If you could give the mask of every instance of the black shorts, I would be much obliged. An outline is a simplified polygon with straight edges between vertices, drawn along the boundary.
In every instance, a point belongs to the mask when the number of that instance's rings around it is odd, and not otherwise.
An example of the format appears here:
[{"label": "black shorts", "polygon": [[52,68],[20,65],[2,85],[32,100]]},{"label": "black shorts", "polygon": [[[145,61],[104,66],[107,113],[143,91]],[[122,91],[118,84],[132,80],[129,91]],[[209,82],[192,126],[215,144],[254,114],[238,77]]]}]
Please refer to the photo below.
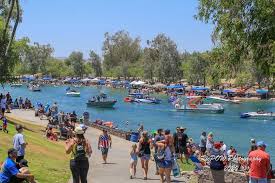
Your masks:
[{"label": "black shorts", "polygon": [[20,183],[24,181],[25,181],[25,179],[17,178],[16,176],[12,176],[9,182],[10,183]]},{"label": "black shorts", "polygon": [[201,152],[205,153],[206,151],[206,147],[200,147]]},{"label": "black shorts", "polygon": [[5,110],[7,109],[3,108],[1,109],[2,113],[5,113]]},{"label": "black shorts", "polygon": [[177,148],[175,150],[177,154],[188,154],[187,147],[181,147],[183,146],[179,147],[175,147]]}]

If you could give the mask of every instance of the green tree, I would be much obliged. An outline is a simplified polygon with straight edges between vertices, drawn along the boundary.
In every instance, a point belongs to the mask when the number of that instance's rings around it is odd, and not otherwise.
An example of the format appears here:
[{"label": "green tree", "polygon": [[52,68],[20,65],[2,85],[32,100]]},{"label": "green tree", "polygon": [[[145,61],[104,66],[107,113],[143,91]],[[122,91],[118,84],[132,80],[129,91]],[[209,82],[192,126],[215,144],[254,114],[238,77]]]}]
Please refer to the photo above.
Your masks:
[{"label": "green tree", "polygon": [[[251,59],[263,76],[269,77],[273,74],[270,72],[270,68],[275,61],[274,59],[275,25],[275,21],[274,17],[275,11],[275,0],[243,0],[245,1],[235,0],[228,1],[222,0],[200,0],[199,3],[198,13],[195,18],[205,22],[210,22],[214,25],[213,38],[217,45],[223,49],[225,49],[228,56],[227,62],[230,62],[233,67],[240,67],[245,60]],[[240,72],[234,72],[237,74]]]},{"label": "green tree", "polygon": [[149,43],[150,47],[148,50],[144,50],[148,53],[145,53],[146,58],[145,61],[145,70],[150,72],[149,78],[150,77],[152,77],[152,72],[156,72],[156,75],[160,81],[175,81],[181,79],[182,75],[181,64],[181,62],[178,50],[176,45],[170,38],[163,34],[159,34]]},{"label": "green tree", "polygon": [[75,52],[75,51],[71,53],[69,57],[66,61],[67,65],[68,65],[72,68],[74,75],[79,77],[83,77],[83,76],[85,73],[85,65],[83,57],[83,53],[81,52]]},{"label": "green tree", "polygon": [[103,65],[104,63],[104,68],[107,72],[111,70],[112,69],[114,69],[119,72],[118,77],[122,76],[126,78],[130,76],[128,70],[131,65],[138,61],[141,55],[140,39],[138,38],[134,38],[136,39],[131,38],[128,32],[124,31],[119,31],[114,34],[115,35],[110,35],[109,33],[105,33],[105,39],[103,47],[103,54],[104,60]]},{"label": "green tree", "polygon": [[97,55],[94,51],[90,51],[89,57],[90,56],[89,60],[91,61],[92,65],[92,67],[94,71],[96,77],[101,77],[103,73],[102,72],[102,64],[101,59],[98,54]]}]

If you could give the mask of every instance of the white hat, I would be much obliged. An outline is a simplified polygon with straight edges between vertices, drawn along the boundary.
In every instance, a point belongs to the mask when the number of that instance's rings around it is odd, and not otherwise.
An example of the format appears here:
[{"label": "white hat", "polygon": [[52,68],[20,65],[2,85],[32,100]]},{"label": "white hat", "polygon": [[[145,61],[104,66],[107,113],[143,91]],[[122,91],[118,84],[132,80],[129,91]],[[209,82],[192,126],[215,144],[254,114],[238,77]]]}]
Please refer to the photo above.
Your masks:
[{"label": "white hat", "polygon": [[78,127],[80,126],[76,127],[74,131],[76,133],[74,134],[80,135],[84,134],[84,130],[80,127]]}]

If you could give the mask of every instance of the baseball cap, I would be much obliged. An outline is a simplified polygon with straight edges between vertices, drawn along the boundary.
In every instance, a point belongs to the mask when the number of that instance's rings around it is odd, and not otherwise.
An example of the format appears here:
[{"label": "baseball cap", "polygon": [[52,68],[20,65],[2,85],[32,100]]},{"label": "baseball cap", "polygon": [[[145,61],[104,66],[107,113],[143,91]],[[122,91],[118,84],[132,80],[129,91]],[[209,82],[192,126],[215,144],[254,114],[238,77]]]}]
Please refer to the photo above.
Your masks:
[{"label": "baseball cap", "polygon": [[24,159],[23,159],[19,161],[19,164],[23,167],[28,167],[28,161]]},{"label": "baseball cap", "polygon": [[180,129],[181,130],[186,130],[186,128],[181,126]]},{"label": "baseball cap", "polygon": [[262,147],[267,147],[268,145],[263,141],[258,141],[257,144],[257,146]]}]

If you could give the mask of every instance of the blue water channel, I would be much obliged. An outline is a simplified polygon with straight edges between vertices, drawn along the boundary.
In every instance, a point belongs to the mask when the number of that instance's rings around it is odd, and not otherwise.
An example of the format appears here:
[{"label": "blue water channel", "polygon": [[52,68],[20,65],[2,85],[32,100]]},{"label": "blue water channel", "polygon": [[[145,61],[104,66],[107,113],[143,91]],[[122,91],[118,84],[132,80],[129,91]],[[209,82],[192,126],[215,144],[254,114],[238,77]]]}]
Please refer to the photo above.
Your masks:
[{"label": "blue water channel", "polygon": [[[100,119],[115,122],[121,129],[138,129],[138,124],[142,123],[147,130],[153,130],[161,128],[174,130],[177,126],[182,126],[186,127],[188,136],[198,142],[201,131],[213,132],[215,141],[223,140],[228,146],[233,145],[239,153],[246,155],[250,146],[250,139],[263,140],[269,145],[267,149],[271,156],[273,163],[275,163],[275,121],[248,119],[240,119],[240,112],[256,111],[262,109],[275,112],[275,103],[266,101],[252,102],[247,102],[240,104],[224,104],[225,110],[224,114],[208,114],[196,113],[176,112],[171,104],[167,102],[168,96],[159,96],[162,100],[162,104],[148,104],[126,103],[122,99],[127,96],[127,90],[121,89],[113,89],[102,87],[84,87],[78,88],[81,93],[81,97],[69,97],[65,95],[67,86],[56,87],[50,86],[43,86],[41,92],[30,92],[25,85],[19,88],[11,88],[5,85],[5,89],[1,88],[0,92],[5,93],[9,91],[14,98],[19,96],[26,97],[32,100],[34,104],[40,102],[44,104],[57,102],[60,110],[67,112],[76,111],[78,115],[86,111],[90,113],[91,120]],[[87,108],[86,103],[88,99],[92,96],[98,95],[100,91],[104,92],[113,98],[118,100],[115,109],[103,109]],[[126,126],[126,121],[130,122]]]}]

